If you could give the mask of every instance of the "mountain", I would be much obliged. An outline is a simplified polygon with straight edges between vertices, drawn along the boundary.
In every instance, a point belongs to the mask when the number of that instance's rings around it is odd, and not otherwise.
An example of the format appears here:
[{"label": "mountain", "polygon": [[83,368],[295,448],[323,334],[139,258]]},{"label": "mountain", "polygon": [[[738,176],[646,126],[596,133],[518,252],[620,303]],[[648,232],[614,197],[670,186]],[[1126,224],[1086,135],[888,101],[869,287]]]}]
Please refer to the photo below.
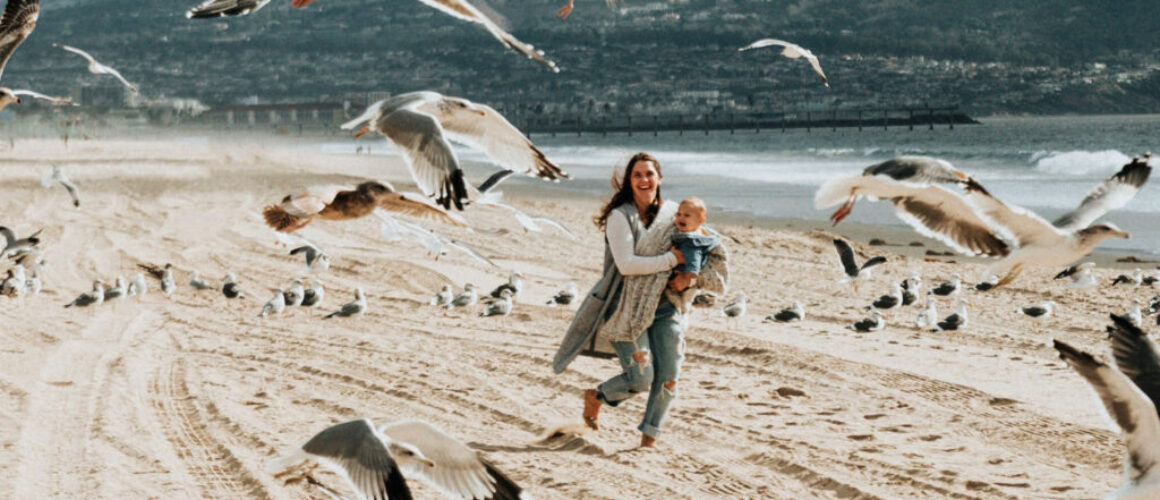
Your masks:
[{"label": "mountain", "polygon": [[[4,74],[4,84],[65,93],[79,81],[89,85],[100,79],[83,71],[83,60],[51,47],[53,41],[82,47],[141,86],[146,95],[195,97],[211,104],[226,104],[251,96],[267,101],[336,99],[350,93],[431,89],[497,104],[666,108],[677,106],[733,106],[777,109],[832,106],[865,107],[907,103],[959,103],[973,113],[1160,112],[1157,84],[1160,54],[1153,36],[1160,28],[1154,0],[1093,1],[1027,0],[1020,2],[989,0],[796,0],[620,0],[621,8],[612,11],[600,0],[577,0],[577,11],[565,22],[553,16],[564,0],[490,0],[486,6],[501,15],[516,36],[547,52],[565,70],[557,75],[502,47],[482,29],[450,18],[411,0],[319,0],[305,9],[290,9],[288,0],[275,0],[257,15],[219,20],[187,20],[183,13],[198,1],[56,0],[46,3],[37,30],[11,60]],[[812,49],[821,59],[833,88],[822,87],[804,61],[781,58],[772,50],[737,53],[737,48],[763,36],[790,40]]]}]

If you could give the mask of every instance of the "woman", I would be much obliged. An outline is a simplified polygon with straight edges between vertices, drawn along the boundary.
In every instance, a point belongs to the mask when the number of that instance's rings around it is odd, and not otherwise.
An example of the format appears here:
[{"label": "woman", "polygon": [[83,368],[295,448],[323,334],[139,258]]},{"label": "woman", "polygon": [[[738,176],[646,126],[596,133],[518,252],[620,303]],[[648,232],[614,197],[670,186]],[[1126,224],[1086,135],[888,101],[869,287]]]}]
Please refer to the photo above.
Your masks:
[{"label": "woman", "polygon": [[[649,392],[645,415],[640,426],[643,447],[653,447],[661,425],[676,394],[676,384],[683,358],[685,319],[670,302],[662,299],[664,286],[680,292],[689,286],[689,279],[679,276],[670,280],[671,269],[684,262],[682,254],[671,247],[671,237],[676,232],[672,222],[677,204],[662,201],[660,189],[662,179],[660,163],[650,154],[638,153],[629,160],[622,182],[613,182],[615,193],[593,222],[605,232],[605,256],[604,275],[582,303],[555,358],[554,369],[559,374],[596,337],[607,338],[619,361],[623,372],[584,393],[584,421],[590,428],[598,429],[597,419],[601,405],[617,406],[637,393]],[[722,250],[717,259],[711,257],[698,279],[701,288],[723,294],[727,277]],[[647,249],[653,252],[638,254]]]}]

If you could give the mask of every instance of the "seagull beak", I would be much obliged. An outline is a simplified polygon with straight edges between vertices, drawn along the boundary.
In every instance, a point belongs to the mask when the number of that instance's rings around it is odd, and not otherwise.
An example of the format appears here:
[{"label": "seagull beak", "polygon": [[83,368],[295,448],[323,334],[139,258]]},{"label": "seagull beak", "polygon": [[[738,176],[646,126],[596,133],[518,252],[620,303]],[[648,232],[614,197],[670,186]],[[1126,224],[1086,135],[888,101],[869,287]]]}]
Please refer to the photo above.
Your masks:
[{"label": "seagull beak", "polygon": [[371,126],[372,125],[368,124],[362,127],[354,134],[354,138],[359,138],[371,131]]},{"label": "seagull beak", "polygon": [[436,467],[436,463],[434,461],[425,459],[422,462],[423,465],[428,468],[432,468]]},{"label": "seagull beak", "polygon": [[1130,233],[1122,231],[1119,231],[1114,234],[1124,239],[1131,239],[1131,237]]},{"label": "seagull beak", "polygon": [[961,180],[966,181],[970,178],[964,173],[959,171],[957,171],[953,174]]}]

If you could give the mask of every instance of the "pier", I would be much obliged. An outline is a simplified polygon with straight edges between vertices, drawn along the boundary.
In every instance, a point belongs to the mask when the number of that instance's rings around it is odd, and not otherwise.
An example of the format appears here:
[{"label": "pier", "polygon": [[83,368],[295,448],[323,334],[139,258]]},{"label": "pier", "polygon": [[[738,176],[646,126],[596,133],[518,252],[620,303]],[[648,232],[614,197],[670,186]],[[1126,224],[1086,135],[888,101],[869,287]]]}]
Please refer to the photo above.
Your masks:
[{"label": "pier", "polygon": [[917,128],[932,130],[937,126],[953,129],[957,125],[980,123],[961,112],[958,106],[913,107],[781,111],[721,110],[698,113],[658,113],[617,111],[532,113],[525,107],[498,110],[528,135],[587,134],[650,134],[655,136],[661,132],[698,133],[706,135],[711,131],[728,131],[732,134],[740,133],[785,132],[790,129],[804,129],[808,132],[841,128],[855,128],[860,131],[877,128],[913,131]]}]

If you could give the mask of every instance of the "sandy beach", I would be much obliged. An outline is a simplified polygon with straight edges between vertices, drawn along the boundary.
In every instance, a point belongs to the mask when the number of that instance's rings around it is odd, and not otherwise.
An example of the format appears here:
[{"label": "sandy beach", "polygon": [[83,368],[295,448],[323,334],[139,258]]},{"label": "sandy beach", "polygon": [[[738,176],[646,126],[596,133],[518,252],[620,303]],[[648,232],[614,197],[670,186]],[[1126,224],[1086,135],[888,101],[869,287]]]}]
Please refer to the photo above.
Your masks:
[{"label": "sandy beach", "polygon": [[[299,275],[303,262],[279,246],[258,211],[301,187],[379,179],[410,188],[405,167],[395,158],[314,154],[255,141],[79,141],[21,140],[0,159],[0,223],[23,235],[40,228],[48,266],[43,293],[18,300],[0,299],[0,468],[8,498],[324,498],[308,485],[283,485],[263,471],[266,460],[301,443],[330,424],[366,416],[377,422],[422,418],[475,446],[538,499],[1095,498],[1118,487],[1123,447],[1085,382],[1059,360],[1049,341],[1054,337],[1103,355],[1108,312],[1123,313],[1132,297],[1146,301],[1155,291],[1107,286],[1125,265],[1097,268],[1100,289],[1067,292],[1049,278],[1059,269],[1030,270],[1008,288],[986,293],[964,292],[970,301],[970,326],[966,331],[935,333],[914,328],[917,306],[888,311],[885,331],[858,335],[845,327],[865,316],[864,306],[915,271],[933,285],[960,271],[972,283],[982,264],[955,256],[928,263],[924,250],[941,248],[914,233],[843,227],[862,256],[889,256],[856,296],[840,278],[831,234],[811,223],[757,223],[733,216],[710,220],[732,236],[732,291],[748,294],[750,313],[730,322],[715,308],[693,313],[677,401],[654,450],[637,449],[644,398],[601,412],[601,432],[544,438],[552,428],[580,424],[581,392],[618,372],[614,361],[580,358],[563,375],[552,375],[549,362],[574,310],[543,305],[570,280],[585,292],[599,276],[602,237],[589,220],[602,200],[558,192],[551,184],[511,189],[505,199],[529,213],[551,215],[575,231],[578,242],[551,231],[527,233],[501,209],[472,206],[464,215],[475,228],[500,229],[504,235],[433,225],[440,232],[476,247],[499,265],[485,268],[459,252],[434,259],[417,243],[384,241],[374,217],[346,223],[316,222],[302,232],[335,256],[330,272],[320,277],[328,292],[321,311],[292,310],[263,320],[255,317],[274,288]],[[179,290],[168,300],[151,278],[146,298],[86,309],[61,308],[95,280],[131,279],[138,263],[174,263]],[[515,269],[527,275],[524,292],[507,319],[477,317],[480,307],[445,314],[426,303],[443,284],[494,289]],[[226,272],[235,272],[250,299],[229,302],[217,291],[196,292],[186,284],[193,269],[219,287]],[[82,206],[73,209],[63,188],[43,189],[38,182],[54,163],[64,165],[81,191]],[[350,300],[355,286],[366,289],[370,310],[362,317],[324,321],[320,315]],[[761,320],[798,299],[805,305],[807,320],[785,326]],[[1034,321],[1015,310],[1050,299],[1060,304],[1058,316]],[[437,491],[412,481],[417,499],[439,498]],[[468,168],[469,179],[478,184],[492,169]],[[322,472],[316,477],[345,492],[346,484]],[[877,233],[896,246],[865,245]],[[940,300],[941,317],[954,311],[950,298]]]}]

